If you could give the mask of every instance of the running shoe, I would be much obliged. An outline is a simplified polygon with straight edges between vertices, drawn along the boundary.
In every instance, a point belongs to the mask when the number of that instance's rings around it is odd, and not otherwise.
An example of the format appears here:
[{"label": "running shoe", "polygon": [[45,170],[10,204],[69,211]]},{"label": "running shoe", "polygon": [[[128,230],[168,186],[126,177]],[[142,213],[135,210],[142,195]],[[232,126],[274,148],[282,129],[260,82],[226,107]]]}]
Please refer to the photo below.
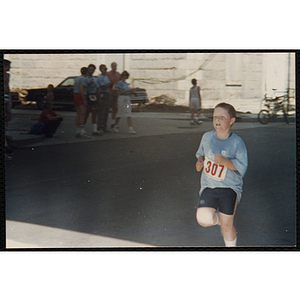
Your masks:
[{"label": "running shoe", "polygon": [[85,139],[92,139],[92,137],[87,135],[86,133],[82,133],[84,134],[80,134],[80,138]]},{"label": "running shoe", "polygon": [[97,131],[93,131],[92,134],[93,135],[98,136],[102,136],[103,134],[101,132]]},{"label": "running shoe", "polygon": [[129,129],[129,133],[132,134],[136,134],[136,133],[131,126]]}]

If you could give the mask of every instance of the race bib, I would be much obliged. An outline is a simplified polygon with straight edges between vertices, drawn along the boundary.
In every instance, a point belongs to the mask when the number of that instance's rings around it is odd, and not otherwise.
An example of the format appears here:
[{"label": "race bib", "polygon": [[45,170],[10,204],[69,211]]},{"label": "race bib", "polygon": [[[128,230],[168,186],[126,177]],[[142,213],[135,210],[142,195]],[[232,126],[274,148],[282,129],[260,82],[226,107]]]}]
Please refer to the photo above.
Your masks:
[{"label": "race bib", "polygon": [[205,158],[204,165],[204,170],[207,176],[215,180],[220,181],[224,181],[227,171],[227,167],[223,166],[225,165],[220,165],[211,160],[207,158]]},{"label": "race bib", "polygon": [[118,88],[117,84],[114,84],[112,88],[114,90],[118,90]]},{"label": "race bib", "polygon": [[96,95],[89,95],[89,99],[92,101],[96,101],[97,99]]}]

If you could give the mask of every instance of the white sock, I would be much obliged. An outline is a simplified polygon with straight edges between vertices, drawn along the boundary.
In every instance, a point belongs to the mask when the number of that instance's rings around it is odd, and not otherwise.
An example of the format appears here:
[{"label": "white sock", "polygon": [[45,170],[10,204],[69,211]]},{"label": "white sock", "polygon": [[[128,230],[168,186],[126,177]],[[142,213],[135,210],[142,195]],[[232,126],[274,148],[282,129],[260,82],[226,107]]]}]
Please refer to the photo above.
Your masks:
[{"label": "white sock", "polygon": [[76,124],[76,131],[74,132],[79,133],[80,131],[80,125],[78,124]]},{"label": "white sock", "polygon": [[97,130],[97,124],[93,124],[93,131],[96,132]]},{"label": "white sock", "polygon": [[224,242],[226,247],[236,247],[237,239],[236,237],[233,241],[227,241],[224,237]]},{"label": "white sock", "polygon": [[80,134],[82,134],[86,133],[85,130],[85,126],[84,125],[80,125]]}]

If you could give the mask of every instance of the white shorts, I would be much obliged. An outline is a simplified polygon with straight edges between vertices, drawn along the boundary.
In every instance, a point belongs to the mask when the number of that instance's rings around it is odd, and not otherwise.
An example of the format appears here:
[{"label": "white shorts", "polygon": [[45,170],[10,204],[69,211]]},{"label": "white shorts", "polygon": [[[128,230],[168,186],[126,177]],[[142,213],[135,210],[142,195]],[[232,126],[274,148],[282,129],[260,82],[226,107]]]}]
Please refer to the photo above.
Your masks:
[{"label": "white shorts", "polygon": [[131,104],[130,97],[126,95],[119,95],[117,103],[118,103],[118,110],[116,114],[116,117],[131,117]]},{"label": "white shorts", "polygon": [[197,110],[201,109],[199,98],[191,98],[190,103],[190,109],[197,109]]}]

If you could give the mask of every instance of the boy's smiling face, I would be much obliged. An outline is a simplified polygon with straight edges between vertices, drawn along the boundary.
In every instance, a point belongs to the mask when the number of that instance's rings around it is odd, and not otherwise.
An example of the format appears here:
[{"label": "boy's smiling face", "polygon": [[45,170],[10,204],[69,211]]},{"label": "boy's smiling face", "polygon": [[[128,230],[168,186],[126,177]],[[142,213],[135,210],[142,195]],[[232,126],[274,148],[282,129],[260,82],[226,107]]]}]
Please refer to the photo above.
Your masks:
[{"label": "boy's smiling face", "polygon": [[231,118],[227,110],[221,107],[218,107],[214,109],[213,118],[213,125],[217,133],[229,133],[230,129],[230,128],[235,121],[235,117]]}]

